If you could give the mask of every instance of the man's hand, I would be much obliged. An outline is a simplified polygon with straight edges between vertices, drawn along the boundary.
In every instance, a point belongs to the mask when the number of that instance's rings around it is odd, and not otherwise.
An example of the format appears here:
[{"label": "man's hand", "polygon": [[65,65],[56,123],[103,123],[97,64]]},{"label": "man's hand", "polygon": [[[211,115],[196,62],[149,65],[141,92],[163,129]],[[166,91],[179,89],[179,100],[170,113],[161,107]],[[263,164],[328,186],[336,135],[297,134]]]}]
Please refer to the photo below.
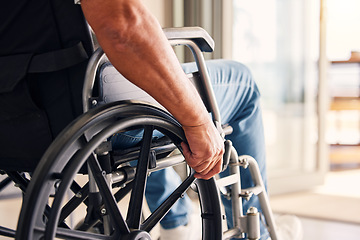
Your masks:
[{"label": "man's hand", "polygon": [[224,145],[223,140],[214,125],[210,120],[208,123],[197,126],[183,126],[188,143],[187,145],[184,141],[181,145],[183,149],[183,153],[186,161],[190,167],[196,171],[195,178],[208,179],[212,177],[216,174],[220,172],[222,168],[222,163],[224,151]]}]

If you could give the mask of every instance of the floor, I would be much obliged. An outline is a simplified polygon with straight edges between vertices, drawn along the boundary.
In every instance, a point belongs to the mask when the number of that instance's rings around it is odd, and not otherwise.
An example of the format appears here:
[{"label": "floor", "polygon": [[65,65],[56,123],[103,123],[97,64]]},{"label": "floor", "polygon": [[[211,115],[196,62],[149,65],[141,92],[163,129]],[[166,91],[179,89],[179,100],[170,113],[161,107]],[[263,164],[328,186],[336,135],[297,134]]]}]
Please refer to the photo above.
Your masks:
[{"label": "floor", "polygon": [[303,240],[356,240],[360,239],[360,226],[352,224],[337,222],[320,220],[314,219],[304,218],[300,218],[303,226],[304,234]]},{"label": "floor", "polygon": [[[333,221],[329,221],[311,218],[307,218],[301,217],[300,219],[302,223],[304,232],[304,240],[340,240],[338,239],[355,240],[360,239],[360,225],[346,223]],[[329,191],[334,192],[334,189],[338,189],[338,187],[342,185],[347,187],[343,188],[341,194],[352,195],[360,197],[360,188],[354,188],[348,184],[349,176],[355,175],[354,172],[344,171],[330,172],[328,177],[327,184],[316,190],[319,191]],[[0,225],[11,228],[15,227],[21,201],[19,198],[13,198],[9,199],[1,199],[0,204]],[[8,238],[0,236],[0,239],[10,239]],[[356,174],[360,179],[360,172]],[[360,206],[360,200],[359,202],[359,208]]]},{"label": "floor", "polygon": [[[360,225],[358,224],[335,221],[313,218],[300,217],[303,226],[304,236],[303,240],[340,240],[344,239],[349,240],[355,240],[360,239]],[[325,185],[319,187],[313,190],[315,192],[321,194],[334,194],[345,197],[359,198],[359,205],[353,204],[356,206],[344,206],[344,208],[360,208],[360,188],[353,186],[360,181],[360,169],[349,169],[351,170],[333,171],[328,173],[325,181]]]}]

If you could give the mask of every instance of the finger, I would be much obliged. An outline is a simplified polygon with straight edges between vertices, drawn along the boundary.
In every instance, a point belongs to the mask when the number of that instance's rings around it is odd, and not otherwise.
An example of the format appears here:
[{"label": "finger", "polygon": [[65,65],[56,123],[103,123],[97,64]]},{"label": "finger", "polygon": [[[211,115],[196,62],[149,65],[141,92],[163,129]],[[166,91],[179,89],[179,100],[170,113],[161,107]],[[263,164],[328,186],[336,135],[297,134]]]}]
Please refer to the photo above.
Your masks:
[{"label": "finger", "polygon": [[188,144],[184,143],[186,142],[181,142],[181,146],[183,151],[183,156],[184,154],[185,159],[189,159],[190,158],[192,153],[191,152],[189,147]]},{"label": "finger", "polygon": [[200,162],[199,165],[192,166],[189,164],[190,168],[191,167],[197,172],[201,174],[205,174],[210,171],[212,166],[210,165],[212,165],[210,160],[205,160],[207,161]]},{"label": "finger", "polygon": [[208,174],[204,175],[203,175],[199,173],[195,173],[194,176],[195,178],[207,180],[211,178],[218,173],[215,172],[215,170],[211,170]]},{"label": "finger", "polygon": [[206,175],[211,171],[212,171],[214,168],[216,172],[215,174],[221,171],[221,167],[219,169],[219,166],[221,166],[222,159],[221,157],[216,158],[218,159],[213,159],[208,163],[210,163],[204,170],[200,171],[195,171],[198,173],[202,175]]},{"label": "finger", "polygon": [[183,154],[186,160],[190,167],[194,169],[196,172],[200,172],[200,173],[207,169],[211,163],[210,161],[203,161],[194,158],[192,153],[188,145],[184,142],[181,143]]},{"label": "finger", "polygon": [[215,175],[221,172],[222,168],[222,163],[222,159],[220,159],[221,161],[218,161],[217,163],[211,170],[206,173],[198,173],[198,172],[194,175],[196,178],[205,179],[209,179]]}]

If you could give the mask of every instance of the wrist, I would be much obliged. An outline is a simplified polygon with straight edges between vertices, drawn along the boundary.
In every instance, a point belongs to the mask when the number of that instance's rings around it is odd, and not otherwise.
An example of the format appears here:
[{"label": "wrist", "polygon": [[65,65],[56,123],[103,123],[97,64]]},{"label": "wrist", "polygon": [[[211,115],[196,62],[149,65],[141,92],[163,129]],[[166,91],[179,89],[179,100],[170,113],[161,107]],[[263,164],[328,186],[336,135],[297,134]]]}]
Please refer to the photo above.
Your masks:
[{"label": "wrist", "polygon": [[213,124],[210,115],[206,110],[205,107],[203,110],[202,108],[196,109],[192,108],[188,111],[182,111],[180,115],[179,113],[178,116],[174,116],[180,123],[184,128],[198,127],[210,124]]}]

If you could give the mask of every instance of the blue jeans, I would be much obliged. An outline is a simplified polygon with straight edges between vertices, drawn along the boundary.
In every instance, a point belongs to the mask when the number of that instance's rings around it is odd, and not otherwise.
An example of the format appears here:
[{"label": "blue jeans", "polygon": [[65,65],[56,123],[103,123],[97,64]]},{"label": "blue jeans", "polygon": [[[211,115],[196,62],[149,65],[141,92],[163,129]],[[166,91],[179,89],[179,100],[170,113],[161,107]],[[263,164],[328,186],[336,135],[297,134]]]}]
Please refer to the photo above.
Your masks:
[{"label": "blue jeans", "polygon": [[[260,95],[257,87],[248,68],[238,62],[226,60],[211,60],[207,62],[207,66],[222,119],[222,123],[226,123],[232,126],[234,132],[226,138],[231,140],[239,155],[250,155],[257,160],[265,185],[267,179],[266,175],[265,152],[265,147],[262,120],[260,105],[259,101]],[[152,173],[148,179],[146,193],[146,197],[150,210],[155,210],[158,205],[163,201],[180,182],[179,176],[171,169],[168,169]],[[191,211],[191,203],[187,196],[179,200],[161,222],[163,228],[168,229],[187,224],[187,216]],[[247,188],[253,185],[249,171],[241,169],[241,180],[242,188]],[[256,207],[261,211],[260,205],[256,196],[247,201],[243,200],[244,215],[248,208],[252,206]],[[228,221],[228,226],[232,228],[232,224],[231,202],[223,197],[223,201]],[[183,64],[183,68],[186,73],[196,71],[196,65],[192,63]],[[123,136],[117,136],[115,140],[116,144],[124,144]],[[266,239],[268,235],[266,228],[262,226],[262,239]],[[133,136],[129,141],[135,141]],[[227,175],[226,171],[220,175]]]}]

